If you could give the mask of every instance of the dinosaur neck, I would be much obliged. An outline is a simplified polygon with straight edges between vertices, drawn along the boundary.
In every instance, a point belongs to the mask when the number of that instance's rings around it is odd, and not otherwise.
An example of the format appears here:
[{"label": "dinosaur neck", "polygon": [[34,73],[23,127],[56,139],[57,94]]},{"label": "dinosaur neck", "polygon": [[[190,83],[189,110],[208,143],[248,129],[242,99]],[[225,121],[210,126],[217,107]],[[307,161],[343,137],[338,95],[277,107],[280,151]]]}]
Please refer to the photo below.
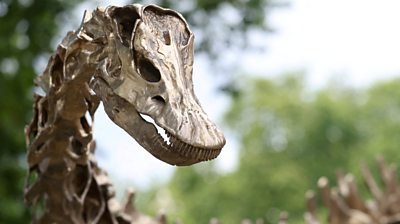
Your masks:
[{"label": "dinosaur neck", "polygon": [[68,34],[63,43],[59,45],[57,53],[52,56],[45,71],[36,81],[47,93],[43,96],[35,95],[34,114],[32,121],[25,131],[28,150],[27,156],[29,171],[25,193],[25,199],[28,205],[32,206],[34,215],[41,211],[42,215],[34,218],[34,223],[96,223],[100,220],[106,223],[116,223],[117,218],[123,220],[118,211],[109,207],[110,201],[114,200],[114,194],[107,176],[97,165],[94,159],[94,150],[95,146],[92,136],[92,125],[94,113],[100,101],[87,85],[95,72],[96,64],[92,63],[91,54],[79,48],[84,45],[90,49],[97,46],[77,37],[78,32]]}]

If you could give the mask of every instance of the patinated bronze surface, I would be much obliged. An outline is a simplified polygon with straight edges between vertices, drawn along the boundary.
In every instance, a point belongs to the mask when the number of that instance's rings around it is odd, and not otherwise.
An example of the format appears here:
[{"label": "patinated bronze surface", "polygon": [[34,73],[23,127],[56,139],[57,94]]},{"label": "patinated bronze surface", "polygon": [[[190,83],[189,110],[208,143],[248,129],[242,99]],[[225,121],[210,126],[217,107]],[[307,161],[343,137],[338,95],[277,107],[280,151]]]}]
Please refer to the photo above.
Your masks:
[{"label": "patinated bronze surface", "polygon": [[[370,196],[368,199],[364,199],[365,195],[361,193],[362,190],[358,189],[354,176],[350,173],[346,174],[337,171],[337,187],[331,187],[327,178],[322,176],[319,180],[318,185],[323,203],[327,211],[327,223],[334,224],[393,224],[400,223],[400,187],[398,183],[398,177],[397,168],[394,164],[388,165],[382,158],[378,158],[377,162],[379,169],[378,173],[380,180],[375,179],[372,173],[366,164],[362,164],[362,177]],[[307,211],[304,216],[306,224],[317,224],[324,223],[318,216],[318,209],[316,196],[314,192],[310,191],[306,195],[306,203]]]},{"label": "patinated bronze surface", "polygon": [[[133,137],[148,151],[157,158],[172,165],[188,165],[216,158],[226,142],[221,131],[209,120],[194,93],[192,80],[193,48],[194,37],[186,22],[179,13],[153,5],[145,6],[135,4],[122,7],[97,8],[93,13],[85,13],[81,26],[76,32],[69,32],[50,59],[48,65],[43,74],[36,79],[37,86],[44,90],[44,95],[35,94],[34,116],[30,125],[26,127],[27,156],[29,171],[25,193],[26,203],[33,207],[34,223],[130,223],[138,220],[127,204],[122,209],[114,198],[114,192],[106,173],[97,166],[94,156],[95,144],[92,135],[93,117],[101,100],[106,112],[111,119]],[[161,129],[166,133],[158,133]]]}]

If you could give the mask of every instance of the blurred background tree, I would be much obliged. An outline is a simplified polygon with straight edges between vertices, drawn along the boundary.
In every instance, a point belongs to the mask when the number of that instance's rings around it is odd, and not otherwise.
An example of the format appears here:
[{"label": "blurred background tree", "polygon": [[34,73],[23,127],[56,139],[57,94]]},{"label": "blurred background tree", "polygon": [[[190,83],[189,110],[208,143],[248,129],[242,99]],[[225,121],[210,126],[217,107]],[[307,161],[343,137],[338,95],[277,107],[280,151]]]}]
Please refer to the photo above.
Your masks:
[{"label": "blurred background tree", "polygon": [[[235,82],[239,93],[234,96],[230,107],[225,115],[225,125],[239,138],[240,156],[238,168],[231,173],[221,174],[215,169],[209,166],[203,165],[177,170],[167,187],[173,200],[170,206],[185,223],[206,223],[215,216],[223,223],[236,223],[246,217],[254,221],[258,218],[263,218],[268,223],[277,223],[280,212],[288,210],[290,223],[303,223],[304,205],[304,194],[309,189],[316,189],[316,184],[319,177],[326,176],[331,180],[335,180],[336,171],[340,168],[355,173],[359,178],[359,166],[362,161],[371,163],[377,155],[385,155],[389,161],[399,161],[400,157],[398,153],[400,126],[400,79],[375,84],[367,89],[357,89],[353,87],[345,87],[334,82],[327,87],[314,92],[308,91],[302,74],[287,74],[276,80],[252,77],[242,77]],[[157,209],[157,204],[152,204],[151,209]],[[168,198],[168,193],[158,196]],[[156,195],[150,201],[158,201]]]},{"label": "blurred background tree", "polygon": [[[284,74],[281,78],[272,80],[251,76],[243,76],[232,81],[234,76],[224,76],[230,84],[223,89],[230,96],[231,104],[225,115],[225,125],[238,139],[240,150],[239,166],[232,173],[221,173],[210,163],[178,169],[171,181],[164,186],[155,186],[153,191],[139,193],[141,207],[152,213],[157,212],[158,208],[168,208],[167,213],[188,223],[208,223],[210,218],[217,217],[225,223],[237,223],[244,218],[263,218],[269,223],[276,223],[280,211],[289,211],[291,223],[302,223],[304,196],[306,190],[314,187],[318,177],[324,175],[333,180],[337,167],[359,174],[358,164],[362,160],[369,162],[378,154],[383,154],[390,161],[399,161],[399,155],[396,149],[399,145],[400,111],[400,80],[376,84],[366,89],[357,89],[334,83],[317,91],[309,91],[304,81],[304,74]],[[1,0],[0,5],[0,138],[2,143],[0,156],[0,223],[28,223],[29,216],[22,202],[23,187],[25,172],[25,148],[23,130],[31,115],[32,81],[36,73],[40,71],[38,64],[47,58],[64,34],[59,32],[67,22],[79,25],[79,19],[71,13],[80,1],[20,0]],[[235,64],[226,64],[223,53],[226,48],[250,48],[248,40],[249,31],[256,30],[268,33],[272,30],[267,22],[267,16],[279,1],[261,0],[200,0],[194,1],[160,0],[151,2],[183,12],[196,35],[196,53],[206,55],[222,70],[235,68]]]},{"label": "blurred background tree", "polygon": [[1,143],[0,156],[0,223],[28,223],[29,217],[28,213],[23,204],[23,187],[26,170],[25,160],[24,127],[30,119],[32,107],[32,93],[33,79],[35,75],[34,63],[44,53],[53,51],[51,44],[53,37],[60,28],[57,22],[57,18],[62,15],[67,16],[73,5],[78,1],[68,1],[64,2],[60,1],[42,0],[38,1],[30,0],[1,0],[0,5],[0,101],[1,106],[0,115],[0,139]]}]

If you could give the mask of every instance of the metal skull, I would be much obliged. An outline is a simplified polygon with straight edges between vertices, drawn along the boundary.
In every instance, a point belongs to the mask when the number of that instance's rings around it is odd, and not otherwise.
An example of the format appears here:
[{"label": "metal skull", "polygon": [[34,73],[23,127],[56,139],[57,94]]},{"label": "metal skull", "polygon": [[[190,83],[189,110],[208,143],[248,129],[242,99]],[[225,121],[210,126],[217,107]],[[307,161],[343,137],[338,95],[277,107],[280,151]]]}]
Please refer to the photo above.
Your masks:
[{"label": "metal skull", "polygon": [[[109,117],[139,142],[146,150],[159,159],[173,165],[187,165],[216,158],[225,144],[225,139],[222,133],[208,117],[204,111],[195,95],[192,82],[193,48],[194,36],[183,17],[175,11],[164,9],[154,5],[144,6],[135,4],[123,7],[110,7],[105,10],[105,16],[112,21],[112,27],[105,27],[107,41],[106,52],[107,56],[101,62],[91,83],[94,90],[104,103],[105,109]],[[150,117],[155,122],[151,122],[146,117]],[[161,129],[165,133],[159,133]]]}]

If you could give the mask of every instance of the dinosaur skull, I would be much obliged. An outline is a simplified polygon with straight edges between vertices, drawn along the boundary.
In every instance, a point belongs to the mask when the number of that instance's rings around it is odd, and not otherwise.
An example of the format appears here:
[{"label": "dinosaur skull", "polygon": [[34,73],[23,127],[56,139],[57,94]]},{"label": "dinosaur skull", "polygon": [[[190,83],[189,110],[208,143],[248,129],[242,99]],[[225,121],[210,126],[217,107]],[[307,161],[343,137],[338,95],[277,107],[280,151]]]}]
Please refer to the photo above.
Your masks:
[{"label": "dinosaur skull", "polygon": [[[202,108],[194,93],[192,80],[193,48],[194,37],[183,17],[174,11],[161,8],[153,5],[143,6],[134,4],[129,6],[121,7],[110,7],[106,9],[106,16],[113,21],[113,26],[107,36],[107,56],[102,62],[92,83],[93,89],[102,99],[107,113],[112,120],[126,131],[133,137],[149,152],[159,159],[173,165],[187,165],[216,158],[225,144],[225,139],[222,133],[208,117]],[[145,120],[146,116],[152,117],[154,123]],[[159,133],[156,128],[163,129],[165,133]]]}]

